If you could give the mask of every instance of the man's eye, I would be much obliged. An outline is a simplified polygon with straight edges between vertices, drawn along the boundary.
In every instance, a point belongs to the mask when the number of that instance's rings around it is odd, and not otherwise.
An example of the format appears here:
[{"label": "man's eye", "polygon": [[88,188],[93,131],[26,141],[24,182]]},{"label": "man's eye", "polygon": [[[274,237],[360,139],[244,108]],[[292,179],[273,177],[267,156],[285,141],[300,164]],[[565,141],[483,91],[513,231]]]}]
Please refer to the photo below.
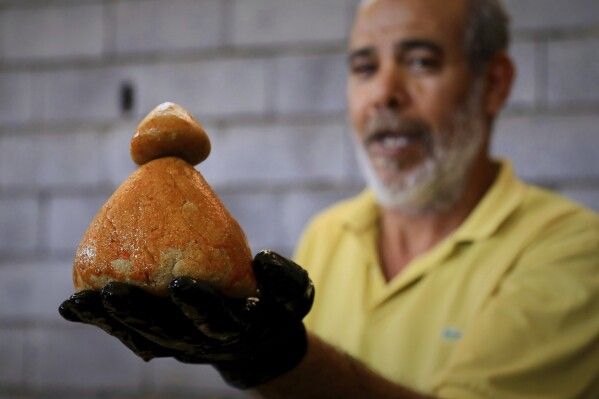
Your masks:
[{"label": "man's eye", "polygon": [[375,63],[371,63],[361,62],[363,63],[358,63],[352,64],[350,68],[351,72],[353,75],[357,75],[362,77],[366,77],[372,75],[376,70],[377,66]]},{"label": "man's eye", "polygon": [[438,69],[440,65],[439,61],[436,57],[426,56],[410,56],[405,59],[405,62],[410,69],[416,72],[432,72]]}]

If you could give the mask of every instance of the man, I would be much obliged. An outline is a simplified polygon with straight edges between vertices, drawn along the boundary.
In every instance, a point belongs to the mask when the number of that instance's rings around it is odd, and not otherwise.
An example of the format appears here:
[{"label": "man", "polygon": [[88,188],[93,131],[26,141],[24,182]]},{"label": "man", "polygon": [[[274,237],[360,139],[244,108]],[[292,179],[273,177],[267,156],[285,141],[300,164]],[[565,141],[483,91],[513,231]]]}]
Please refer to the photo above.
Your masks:
[{"label": "man", "polygon": [[[165,304],[164,316],[143,313],[143,304],[156,299],[125,286],[107,286],[100,301],[94,292],[67,300],[60,312],[69,319],[99,325],[146,359],[156,356],[172,356],[184,362],[214,364],[226,380],[239,387],[254,387],[267,398],[532,398],[599,397],[599,279],[599,218],[595,214],[543,190],[519,183],[506,162],[495,162],[488,154],[493,123],[507,99],[515,72],[507,52],[507,18],[495,0],[372,0],[361,3],[350,39],[348,99],[357,154],[371,188],[358,197],[338,205],[318,216],[307,230],[297,251],[297,262],[307,269],[316,289],[315,305],[306,319],[307,334],[301,321],[312,303],[313,289],[303,270],[274,254],[258,254],[254,266],[261,293],[258,299],[239,306],[197,282],[179,278],[171,284],[173,308]],[[178,333],[168,329],[177,306],[194,325]]]}]

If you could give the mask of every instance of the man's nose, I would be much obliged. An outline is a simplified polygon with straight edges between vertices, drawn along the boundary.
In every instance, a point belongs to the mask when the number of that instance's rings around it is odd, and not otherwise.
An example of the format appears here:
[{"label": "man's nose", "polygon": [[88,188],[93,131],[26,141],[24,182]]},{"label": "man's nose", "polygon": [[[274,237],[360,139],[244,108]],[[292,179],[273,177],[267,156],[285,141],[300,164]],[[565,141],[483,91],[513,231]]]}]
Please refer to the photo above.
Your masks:
[{"label": "man's nose", "polygon": [[376,80],[375,81],[374,104],[375,108],[388,108],[398,110],[405,107],[409,102],[409,96],[406,89],[405,79],[401,71],[397,67],[389,66],[380,70]]}]

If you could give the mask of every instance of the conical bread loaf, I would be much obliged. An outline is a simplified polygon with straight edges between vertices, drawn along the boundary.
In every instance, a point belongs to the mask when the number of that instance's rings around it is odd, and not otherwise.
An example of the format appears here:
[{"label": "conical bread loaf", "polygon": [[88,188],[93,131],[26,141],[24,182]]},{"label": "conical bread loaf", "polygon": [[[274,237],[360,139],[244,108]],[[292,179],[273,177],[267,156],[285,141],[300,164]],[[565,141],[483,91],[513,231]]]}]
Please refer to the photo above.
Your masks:
[{"label": "conical bread loaf", "polygon": [[166,295],[169,282],[176,276],[189,276],[209,283],[226,295],[237,297],[253,295],[256,288],[251,266],[252,258],[244,233],[199,172],[189,162],[199,162],[207,157],[210,150],[208,138],[201,126],[183,109],[176,104],[166,103],[156,108],[140,124],[131,144],[131,157],[141,165],[114,193],[95,216],[83,237],[75,255],[73,277],[76,290],[91,289],[99,290],[110,281],[120,281],[134,284],[158,295]]}]

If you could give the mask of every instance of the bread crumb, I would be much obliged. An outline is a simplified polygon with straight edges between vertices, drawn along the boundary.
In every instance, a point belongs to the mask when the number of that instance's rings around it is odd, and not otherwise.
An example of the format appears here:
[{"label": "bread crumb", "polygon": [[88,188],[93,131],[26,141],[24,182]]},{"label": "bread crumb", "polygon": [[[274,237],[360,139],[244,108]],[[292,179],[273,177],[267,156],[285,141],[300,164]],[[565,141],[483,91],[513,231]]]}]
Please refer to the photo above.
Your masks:
[{"label": "bread crumb", "polygon": [[132,271],[132,264],[130,260],[122,259],[116,259],[111,262],[111,265],[115,271],[123,275],[124,276],[128,277],[131,275]]}]

